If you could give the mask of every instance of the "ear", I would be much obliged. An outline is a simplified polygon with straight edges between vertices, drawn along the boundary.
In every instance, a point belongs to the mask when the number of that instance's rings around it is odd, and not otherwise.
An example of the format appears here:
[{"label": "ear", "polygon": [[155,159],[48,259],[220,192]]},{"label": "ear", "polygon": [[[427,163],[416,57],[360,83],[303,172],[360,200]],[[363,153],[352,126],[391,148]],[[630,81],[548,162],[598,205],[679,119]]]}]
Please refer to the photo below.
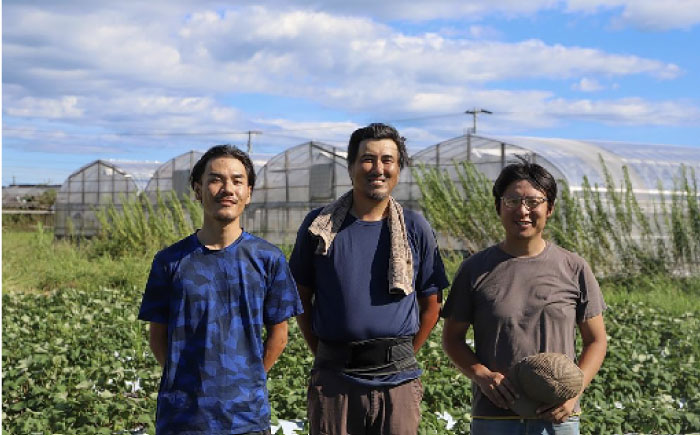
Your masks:
[{"label": "ear", "polygon": [[548,210],[546,216],[549,219],[553,213],[555,208],[554,204],[551,204],[551,207],[549,203],[547,203],[548,207]]},{"label": "ear", "polygon": [[351,187],[353,184],[352,169],[354,164],[349,164],[347,167],[348,175],[351,183]]},{"label": "ear", "polygon": [[201,183],[197,182],[194,182],[194,184],[193,189],[195,193],[195,197],[197,201],[201,201],[202,199],[202,195],[201,190],[202,188]]}]

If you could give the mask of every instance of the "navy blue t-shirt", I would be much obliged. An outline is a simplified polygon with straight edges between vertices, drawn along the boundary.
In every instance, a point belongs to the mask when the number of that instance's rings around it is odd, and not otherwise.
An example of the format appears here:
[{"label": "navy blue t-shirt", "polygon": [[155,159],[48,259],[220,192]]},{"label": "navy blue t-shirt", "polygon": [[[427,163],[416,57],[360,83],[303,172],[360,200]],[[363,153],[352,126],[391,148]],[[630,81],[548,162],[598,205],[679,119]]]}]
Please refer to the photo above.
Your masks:
[{"label": "navy blue t-shirt", "polygon": [[[308,227],[320,212],[320,208],[309,213],[300,227],[290,262],[291,271],[297,283],[314,289],[315,295],[312,313],[312,328],[315,335],[324,341],[345,342],[391,337],[412,336],[419,330],[419,308],[416,299],[438,293],[440,299],[443,290],[448,284],[435,237],[431,227],[421,215],[411,210],[404,209],[404,217],[413,258],[414,270],[413,280],[415,292],[409,295],[390,294],[388,274],[390,258],[390,232],[387,220],[372,222],[359,220],[349,213],[330,247],[328,256],[314,255],[318,240],[308,232]],[[370,385],[396,384],[420,376],[420,369],[371,379],[352,378],[359,382]]]},{"label": "navy blue t-shirt", "polygon": [[221,250],[211,250],[202,245],[195,233],[155,255],[139,314],[139,319],[168,325],[168,348],[158,396],[156,426],[157,434],[232,434],[266,430],[269,426],[270,412],[263,361],[263,326],[279,323],[302,312],[301,303],[284,256],[278,248],[259,238],[244,232],[235,242]]}]

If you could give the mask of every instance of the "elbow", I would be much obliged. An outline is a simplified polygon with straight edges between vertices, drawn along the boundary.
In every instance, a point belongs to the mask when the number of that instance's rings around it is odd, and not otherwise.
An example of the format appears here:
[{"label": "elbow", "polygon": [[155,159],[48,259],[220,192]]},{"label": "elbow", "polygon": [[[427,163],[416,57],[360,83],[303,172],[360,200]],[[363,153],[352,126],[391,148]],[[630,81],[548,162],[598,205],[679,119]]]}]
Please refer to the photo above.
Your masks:
[{"label": "elbow", "polygon": [[442,347],[445,352],[450,359],[452,359],[453,349],[453,344],[454,342],[452,337],[451,337],[443,330],[442,338],[441,343],[442,341]]}]

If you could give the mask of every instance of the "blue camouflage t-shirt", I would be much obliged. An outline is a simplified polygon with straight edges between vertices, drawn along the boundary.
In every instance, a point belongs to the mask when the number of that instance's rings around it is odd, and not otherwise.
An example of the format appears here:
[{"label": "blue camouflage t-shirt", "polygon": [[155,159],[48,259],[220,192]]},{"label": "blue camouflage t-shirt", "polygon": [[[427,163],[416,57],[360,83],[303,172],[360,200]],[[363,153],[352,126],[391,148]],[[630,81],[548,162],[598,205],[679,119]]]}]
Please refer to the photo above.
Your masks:
[{"label": "blue camouflage t-shirt", "polygon": [[268,429],[271,412],[267,396],[266,379],[263,363],[263,326],[279,323],[302,312],[301,302],[284,256],[277,247],[244,231],[235,242],[221,250],[211,250],[205,247],[194,234],[161,251],[155,256],[139,313],[139,320],[168,324],[168,350],[159,390],[156,419],[157,434],[235,434]]}]

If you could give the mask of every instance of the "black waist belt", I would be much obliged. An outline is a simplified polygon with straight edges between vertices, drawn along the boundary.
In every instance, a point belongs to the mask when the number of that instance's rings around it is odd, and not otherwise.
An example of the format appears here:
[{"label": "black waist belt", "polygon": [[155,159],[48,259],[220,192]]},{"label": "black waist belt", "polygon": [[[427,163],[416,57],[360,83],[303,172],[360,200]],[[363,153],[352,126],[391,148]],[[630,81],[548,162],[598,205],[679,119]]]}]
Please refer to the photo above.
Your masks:
[{"label": "black waist belt", "polygon": [[419,368],[413,349],[412,337],[400,337],[396,338],[382,338],[362,341],[343,343],[330,342],[319,340],[314,367],[334,370],[356,375],[375,376],[393,374],[408,370],[414,370]]}]

